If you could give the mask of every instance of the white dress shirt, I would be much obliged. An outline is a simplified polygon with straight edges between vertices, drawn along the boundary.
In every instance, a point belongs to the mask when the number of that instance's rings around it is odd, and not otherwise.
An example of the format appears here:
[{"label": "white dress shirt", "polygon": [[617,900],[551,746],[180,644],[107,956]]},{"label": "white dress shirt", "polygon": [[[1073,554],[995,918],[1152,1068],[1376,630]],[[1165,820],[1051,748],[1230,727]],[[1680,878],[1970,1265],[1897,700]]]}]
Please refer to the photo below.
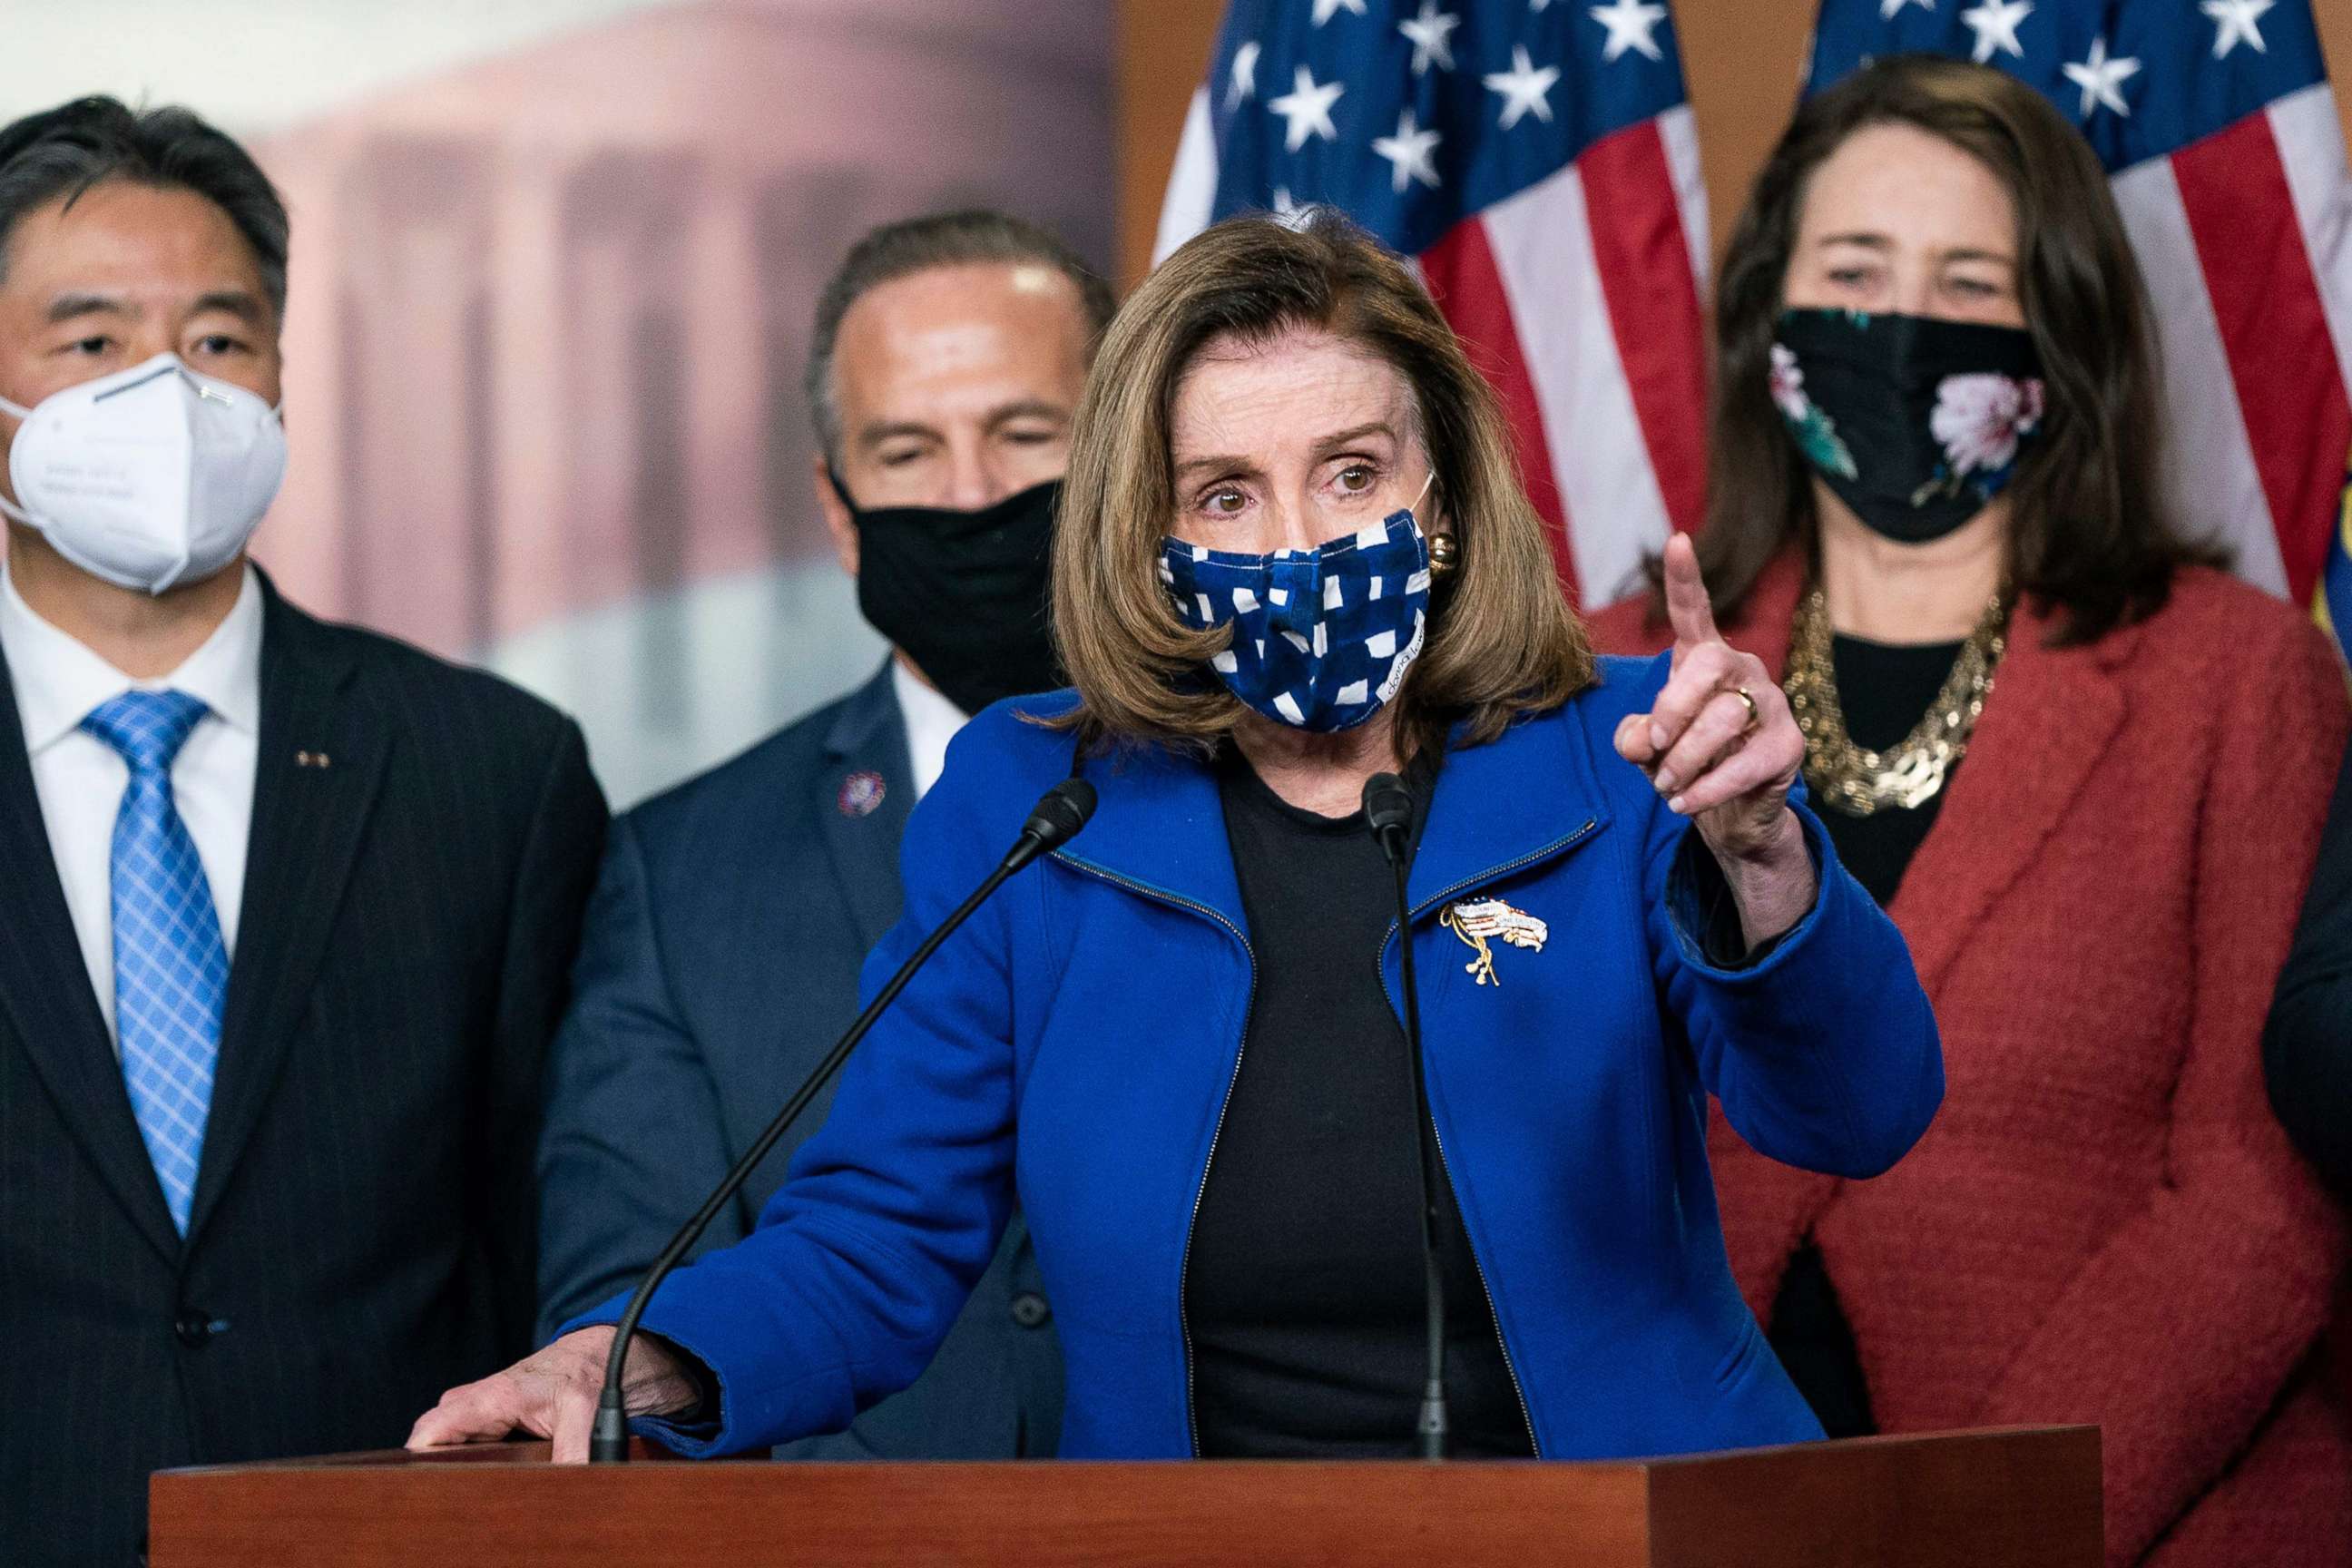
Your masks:
[{"label": "white dress shirt", "polygon": [[257,575],[248,564],[236,605],[210,637],[180,668],[158,680],[135,680],[33,611],[0,567],[0,639],[55,864],[98,1003],[112,1035],[115,1008],[111,922],[111,839],[129,771],[117,751],[78,727],[92,710],[130,689],[177,689],[198,699],[211,710],[194,726],[170,773],[176,808],[190,835],[208,881],[225,946],[234,955],[239,920],[257,759],[263,603]]},{"label": "white dress shirt", "polygon": [[900,658],[893,657],[891,667],[894,691],[905,719],[914,788],[919,800],[941,775],[949,744],[969,718],[951,700],[914,675]]}]

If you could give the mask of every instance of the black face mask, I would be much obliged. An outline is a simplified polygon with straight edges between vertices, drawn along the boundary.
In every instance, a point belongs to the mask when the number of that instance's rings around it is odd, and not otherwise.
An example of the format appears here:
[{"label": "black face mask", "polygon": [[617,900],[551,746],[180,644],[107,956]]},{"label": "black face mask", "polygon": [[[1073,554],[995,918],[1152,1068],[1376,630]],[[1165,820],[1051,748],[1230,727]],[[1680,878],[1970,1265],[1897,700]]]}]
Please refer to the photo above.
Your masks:
[{"label": "black face mask", "polygon": [[1771,353],[1770,393],[1804,458],[1867,527],[1896,542],[1923,543],[1949,534],[1980,511],[2010,481],[2021,456],[2041,430],[2044,408],[2040,362],[2031,334],[2022,329],[1897,315],[1868,315],[1839,310],[1790,310],[1780,315]]},{"label": "black face mask", "polygon": [[1049,636],[1049,543],[1061,486],[1058,479],[1038,484],[974,511],[920,506],[860,510],[836,474],[831,474],[833,488],[851,514],[859,537],[858,604],[867,622],[907,654],[938,689],[969,715],[1001,699],[1054,689],[1064,684]]}]

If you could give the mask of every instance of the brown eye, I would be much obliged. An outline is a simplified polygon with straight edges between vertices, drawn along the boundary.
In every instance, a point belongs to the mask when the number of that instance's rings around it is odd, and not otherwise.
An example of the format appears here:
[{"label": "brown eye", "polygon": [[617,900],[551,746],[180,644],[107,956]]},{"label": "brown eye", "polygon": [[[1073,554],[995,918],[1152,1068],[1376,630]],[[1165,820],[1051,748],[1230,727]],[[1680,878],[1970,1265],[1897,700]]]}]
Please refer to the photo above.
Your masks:
[{"label": "brown eye", "polygon": [[1354,464],[1343,469],[1338,477],[1340,489],[1346,493],[1360,494],[1370,489],[1374,481],[1373,470],[1367,465]]}]

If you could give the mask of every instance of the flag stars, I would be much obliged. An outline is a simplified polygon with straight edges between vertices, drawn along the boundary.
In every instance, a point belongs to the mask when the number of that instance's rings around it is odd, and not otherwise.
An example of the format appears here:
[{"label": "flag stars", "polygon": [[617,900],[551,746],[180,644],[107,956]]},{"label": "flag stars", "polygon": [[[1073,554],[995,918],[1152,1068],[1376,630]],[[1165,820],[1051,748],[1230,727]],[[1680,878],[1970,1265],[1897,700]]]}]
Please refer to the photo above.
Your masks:
[{"label": "flag stars", "polygon": [[1892,20],[1908,5],[1916,4],[1923,9],[1932,13],[1936,10],[1935,0],[1881,0],[1881,20]]},{"label": "flag stars", "polygon": [[2258,26],[2263,16],[2274,6],[2275,0],[2203,0],[2199,9],[2216,24],[2217,34],[2211,58],[2219,60],[2229,55],[2242,40],[2260,54],[2268,52]]},{"label": "flag stars", "polygon": [[1971,58],[1978,64],[1989,63],[1997,50],[2021,58],[2025,54],[2017,34],[2018,26],[2032,14],[2034,6],[2026,0],[1987,0],[1960,14],[1959,19],[1976,34]]},{"label": "flag stars", "polygon": [[1601,62],[1614,62],[1630,50],[1637,51],[1654,62],[1664,58],[1653,34],[1666,16],[1666,6],[1643,0],[1612,0],[1609,5],[1590,7],[1588,15],[1608,30]]},{"label": "flag stars", "polygon": [[1431,156],[1442,139],[1439,132],[1418,128],[1413,110],[1410,107],[1402,111],[1395,135],[1373,139],[1372,152],[1391,163],[1393,193],[1402,194],[1414,179],[1434,189],[1440,183]]},{"label": "flag stars", "polygon": [[1358,16],[1366,15],[1364,0],[1313,0],[1312,26],[1320,28],[1342,9]]},{"label": "flag stars", "polygon": [[1301,65],[1296,68],[1293,90],[1267,101],[1267,110],[1286,120],[1286,151],[1296,153],[1303,147],[1310,135],[1324,140],[1336,140],[1337,132],[1329,110],[1346,89],[1338,80],[1316,84],[1307,67]]},{"label": "flag stars", "polygon": [[1554,67],[1535,68],[1525,46],[1513,46],[1511,71],[1490,73],[1482,77],[1483,86],[1505,98],[1499,118],[1499,128],[1507,132],[1529,112],[1539,121],[1548,123],[1552,120],[1547,94],[1560,79],[1560,71]]},{"label": "flag stars", "polygon": [[2088,57],[2084,62],[2063,64],[2063,75],[2082,89],[2078,117],[2087,121],[2102,107],[2128,118],[2130,110],[2121,92],[2121,84],[2141,71],[2141,61],[2133,58],[2110,58],[2105,37],[2095,38]]},{"label": "flag stars", "polygon": [[1433,62],[1444,70],[1454,70],[1455,63],[1451,50],[1450,35],[1460,24],[1460,15],[1438,12],[1436,0],[1424,0],[1417,16],[1398,22],[1398,32],[1414,46],[1411,68],[1414,77],[1423,75]]},{"label": "flag stars", "polygon": [[1243,43],[1235,51],[1231,64],[1225,106],[1230,110],[1256,95],[1255,69],[1262,52],[1262,46],[1255,40]]}]

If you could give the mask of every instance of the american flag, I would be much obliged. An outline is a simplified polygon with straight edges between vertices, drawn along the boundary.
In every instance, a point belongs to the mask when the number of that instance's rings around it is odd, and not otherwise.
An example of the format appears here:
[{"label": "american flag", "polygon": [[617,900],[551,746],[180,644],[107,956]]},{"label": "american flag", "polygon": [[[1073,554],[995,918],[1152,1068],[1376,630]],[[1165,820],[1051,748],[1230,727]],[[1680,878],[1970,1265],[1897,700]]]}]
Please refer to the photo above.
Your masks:
[{"label": "american flag", "polygon": [[1696,527],[1703,507],[1706,221],[1697,149],[1668,7],[1645,0],[1232,0],[1205,81],[1193,97],[1162,213],[1155,256],[1162,257],[1209,223],[1242,212],[1334,205],[1418,265],[1439,305],[1500,394],[1516,432],[1529,495],[1550,525],[1560,579],[1572,595],[1602,604],[1624,591],[1672,528]]},{"label": "american flag", "polygon": [[2000,67],[2041,90],[2080,127],[2104,163],[2154,301],[2169,404],[2165,445],[2173,500],[2185,524],[2232,545],[2242,576],[2303,604],[2312,603],[2342,542],[2336,525],[2352,434],[2352,201],[2339,123],[2308,0],[1822,0],[1807,89],[1818,91],[1873,57],[1910,50],[1961,55]]}]

